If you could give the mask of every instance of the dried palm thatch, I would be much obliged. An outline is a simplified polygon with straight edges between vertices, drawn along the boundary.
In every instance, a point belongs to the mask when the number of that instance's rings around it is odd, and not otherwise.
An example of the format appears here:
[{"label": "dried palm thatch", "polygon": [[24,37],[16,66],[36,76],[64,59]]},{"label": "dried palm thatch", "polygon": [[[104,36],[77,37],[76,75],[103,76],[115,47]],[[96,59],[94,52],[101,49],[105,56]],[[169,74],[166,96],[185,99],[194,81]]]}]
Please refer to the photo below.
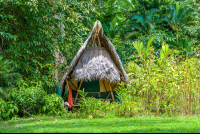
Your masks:
[{"label": "dried palm thatch", "polygon": [[118,68],[116,67],[111,58],[109,54],[104,47],[88,47],[84,52],[80,58],[71,76],[74,80],[81,81],[85,81],[100,80],[109,81],[112,83],[116,83],[120,82],[120,76]]},{"label": "dried palm thatch", "polygon": [[[122,81],[126,83],[129,83],[129,78],[124,69],[123,68],[120,58],[116,51],[115,47],[113,45],[103,32],[103,29],[101,23],[97,20],[95,23],[92,31],[84,43],[81,47],[72,61],[69,66],[67,70],[60,83],[61,91],[63,94],[63,90],[65,83],[65,79],[70,77],[73,79],[80,81],[103,80],[108,81],[111,83],[117,83]],[[94,47],[94,43],[98,44],[98,47]]]}]

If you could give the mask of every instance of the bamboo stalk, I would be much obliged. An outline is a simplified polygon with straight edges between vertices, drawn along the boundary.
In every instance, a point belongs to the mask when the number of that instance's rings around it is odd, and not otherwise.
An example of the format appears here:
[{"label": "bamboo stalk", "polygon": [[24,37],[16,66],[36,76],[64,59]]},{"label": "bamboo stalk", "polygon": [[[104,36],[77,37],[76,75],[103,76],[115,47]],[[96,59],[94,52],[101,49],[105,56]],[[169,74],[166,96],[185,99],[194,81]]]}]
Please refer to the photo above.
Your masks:
[{"label": "bamboo stalk", "polygon": [[191,68],[190,71],[190,76],[189,74],[190,78],[189,76],[190,81],[189,94],[189,115],[193,114],[192,113],[191,107],[192,109],[191,102],[191,97],[192,91],[192,87],[191,76],[192,78],[191,72]]},{"label": "bamboo stalk", "polygon": [[184,87],[185,91],[184,90],[185,98],[185,113],[188,114],[188,104],[187,97],[188,99],[187,94],[187,79],[188,71],[186,67],[186,71],[184,84],[185,89]]},{"label": "bamboo stalk", "polygon": [[[183,90],[181,80],[180,72],[178,70],[179,80],[180,89],[182,96],[181,95],[180,100],[182,100],[181,102],[183,102],[183,99],[182,101],[183,97]],[[184,107],[183,103],[181,103],[181,109],[182,107],[181,112],[183,117],[183,108],[184,110],[183,105]]]},{"label": "bamboo stalk", "polygon": [[[200,89],[199,91],[200,83],[200,78],[199,80],[198,76],[200,76],[200,74],[199,73],[195,73],[197,74],[197,102],[198,109],[195,111],[197,111],[197,115],[199,115],[200,107],[199,100],[200,102]],[[196,72],[200,72],[198,71],[196,70]]]},{"label": "bamboo stalk", "polygon": [[[157,112],[160,112],[160,97],[158,95],[156,96],[158,101],[157,108]],[[159,87],[159,82],[157,80],[157,85],[158,93],[156,91],[156,95],[157,94],[159,94],[160,86]]]},{"label": "bamboo stalk", "polygon": [[[199,107],[200,103],[199,105],[200,97],[200,92],[199,88],[197,88],[198,94],[198,106],[199,110],[196,110],[199,112],[197,114],[199,115],[200,108]],[[198,78],[198,87],[200,87],[200,83],[199,85],[200,81],[199,83],[200,80]]]}]

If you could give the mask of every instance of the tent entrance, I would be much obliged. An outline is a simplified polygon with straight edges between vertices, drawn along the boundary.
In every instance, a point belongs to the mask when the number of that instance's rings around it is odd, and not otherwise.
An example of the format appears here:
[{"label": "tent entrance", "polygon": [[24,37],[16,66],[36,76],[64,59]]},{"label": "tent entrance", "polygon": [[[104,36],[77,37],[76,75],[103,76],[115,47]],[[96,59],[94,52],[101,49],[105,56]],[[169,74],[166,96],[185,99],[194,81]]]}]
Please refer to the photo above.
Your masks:
[{"label": "tent entrance", "polygon": [[90,92],[100,92],[99,80],[94,81],[82,82],[81,88],[79,89],[83,90],[84,87],[84,91],[89,93]]},{"label": "tent entrance", "polygon": [[[84,92],[87,92],[87,96],[85,97],[94,97],[98,99],[98,98],[101,99],[105,99],[107,96],[107,99],[112,99],[111,95],[108,94],[110,94],[110,90],[107,89],[109,89],[108,84],[107,82],[102,83],[104,82],[102,81],[97,80],[93,81],[83,82],[82,83],[80,90],[83,90],[84,87]],[[74,98],[76,98],[77,90],[72,90],[73,99]],[[77,98],[81,98],[82,97],[79,93],[77,97]],[[115,97],[116,99],[117,97],[116,98],[116,93],[114,90],[113,93]],[[76,82],[78,83],[79,86],[80,84],[80,82]]]}]

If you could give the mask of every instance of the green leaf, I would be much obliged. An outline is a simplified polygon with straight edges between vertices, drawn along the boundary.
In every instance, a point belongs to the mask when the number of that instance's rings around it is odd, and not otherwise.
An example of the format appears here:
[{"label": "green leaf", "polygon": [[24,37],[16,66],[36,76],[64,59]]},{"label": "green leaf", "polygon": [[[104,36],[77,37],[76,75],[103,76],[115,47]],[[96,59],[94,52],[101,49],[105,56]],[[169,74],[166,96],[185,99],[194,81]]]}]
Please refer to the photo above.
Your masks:
[{"label": "green leaf", "polygon": [[155,37],[151,37],[147,44],[146,54],[149,52],[150,48],[150,46],[152,42]]},{"label": "green leaf", "polygon": [[145,22],[143,16],[141,15],[133,15],[131,18],[132,20],[135,19],[139,21],[143,26]]},{"label": "green leaf", "polygon": [[130,6],[133,11],[135,8],[136,7],[132,4],[131,0],[123,0],[127,3],[126,4]]}]

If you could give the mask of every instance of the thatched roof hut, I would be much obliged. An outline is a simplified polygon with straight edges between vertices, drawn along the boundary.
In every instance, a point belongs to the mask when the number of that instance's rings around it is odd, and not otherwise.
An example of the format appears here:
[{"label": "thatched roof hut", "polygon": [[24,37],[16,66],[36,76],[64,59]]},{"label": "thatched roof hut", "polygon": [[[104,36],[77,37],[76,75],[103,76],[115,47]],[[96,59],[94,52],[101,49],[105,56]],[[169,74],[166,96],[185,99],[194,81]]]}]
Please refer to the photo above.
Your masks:
[{"label": "thatched roof hut", "polygon": [[[101,25],[100,21],[97,20],[94,25],[93,29],[89,36],[79,50],[70,64],[67,70],[60,83],[61,91],[63,93],[65,85],[67,84],[68,88],[77,90],[81,85],[79,83],[98,80],[104,83],[105,82],[115,85],[120,82],[122,81],[126,83],[129,83],[129,78],[124,69],[123,68],[119,55],[117,53],[115,48],[108,38],[106,36],[103,31],[102,25]],[[104,86],[106,88],[105,83]],[[113,88],[115,87],[114,85]]]}]

